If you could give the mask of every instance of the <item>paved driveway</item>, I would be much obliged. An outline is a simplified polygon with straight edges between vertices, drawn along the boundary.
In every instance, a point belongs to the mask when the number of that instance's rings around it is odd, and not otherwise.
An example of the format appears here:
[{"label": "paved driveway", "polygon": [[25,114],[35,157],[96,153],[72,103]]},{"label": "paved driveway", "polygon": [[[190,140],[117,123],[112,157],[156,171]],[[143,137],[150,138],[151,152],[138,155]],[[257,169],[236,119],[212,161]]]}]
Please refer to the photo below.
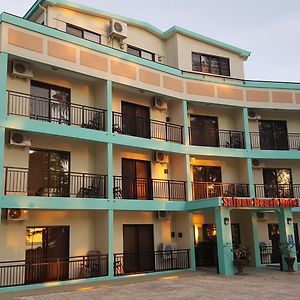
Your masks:
[{"label": "paved driveway", "polygon": [[14,299],[31,300],[83,300],[87,299],[98,300],[111,300],[118,299],[122,300],[137,299],[147,300],[174,299],[228,299],[232,300],[239,299],[253,299],[258,300],[273,299],[300,299],[300,273],[289,274],[270,269],[257,270],[257,269],[248,268],[248,274],[243,276],[221,277],[209,271],[186,272],[163,276],[133,278],[128,280],[104,282],[91,285],[72,286],[61,288],[55,288],[44,290],[27,291],[26,294],[14,294],[0,295],[0,299]]}]

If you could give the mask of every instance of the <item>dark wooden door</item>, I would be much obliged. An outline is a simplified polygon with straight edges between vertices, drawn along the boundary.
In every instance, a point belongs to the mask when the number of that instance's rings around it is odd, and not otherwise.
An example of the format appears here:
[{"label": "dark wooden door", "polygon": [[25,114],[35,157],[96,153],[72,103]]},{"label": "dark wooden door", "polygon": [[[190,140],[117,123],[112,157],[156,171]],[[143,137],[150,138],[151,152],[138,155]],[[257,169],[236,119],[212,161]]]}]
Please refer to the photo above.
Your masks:
[{"label": "dark wooden door", "polygon": [[288,139],[287,125],[286,121],[276,121],[262,120],[258,122],[260,123],[259,124],[260,146],[262,150],[273,150],[271,149],[280,150],[289,150]]},{"label": "dark wooden door", "polygon": [[135,104],[122,101],[121,105],[122,107],[122,132],[129,135],[147,138],[150,138],[150,116],[149,107]]},{"label": "dark wooden door", "polygon": [[191,140],[193,145],[206,146],[219,147],[219,137],[218,118],[216,117],[196,115],[191,115],[190,117],[191,135]]},{"label": "dark wooden door", "polygon": [[153,199],[152,193],[151,174],[151,161],[146,161],[127,159],[123,158],[122,161],[123,194],[123,198],[128,199],[141,199],[139,200],[148,199]]},{"label": "dark wooden door", "polygon": [[153,228],[153,224],[143,224],[141,225],[137,224],[132,225],[123,225],[123,239],[124,261],[124,271],[127,273],[134,273],[141,272],[154,271],[154,249]]},{"label": "dark wooden door", "polygon": [[50,227],[27,227],[26,242],[26,249],[25,258],[26,262],[25,277],[25,281],[27,284],[57,280],[63,280],[68,279],[69,265],[68,266],[69,248],[69,226],[52,226]]},{"label": "dark wooden door", "polygon": [[284,198],[282,197],[293,198],[292,179],[291,169],[283,168],[282,169],[264,168],[263,171],[264,189],[265,197],[268,198]]}]

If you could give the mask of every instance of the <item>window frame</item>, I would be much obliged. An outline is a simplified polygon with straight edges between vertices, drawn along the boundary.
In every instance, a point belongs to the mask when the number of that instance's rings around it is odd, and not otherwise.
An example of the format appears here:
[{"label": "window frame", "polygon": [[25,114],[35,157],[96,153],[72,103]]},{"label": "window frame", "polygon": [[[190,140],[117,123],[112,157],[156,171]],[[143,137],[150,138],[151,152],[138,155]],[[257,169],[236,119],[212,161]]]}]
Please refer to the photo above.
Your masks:
[{"label": "window frame", "polygon": [[[197,72],[198,72],[220,76],[231,76],[230,67],[230,59],[227,57],[213,55],[199,52],[192,51],[191,57],[192,65],[192,71]],[[212,59],[218,59],[219,69],[219,73],[213,73],[211,72],[212,66],[211,61],[212,63]],[[209,72],[203,72],[202,61],[202,57],[205,57],[209,59]],[[228,63],[227,68],[228,66],[228,73],[225,74],[224,71],[222,74],[221,65],[222,58],[225,62],[225,59]],[[193,60],[194,62],[193,56],[197,54],[200,67],[200,71],[199,69],[195,69],[194,67]]]},{"label": "window frame", "polygon": [[[96,44],[101,44],[101,34],[97,33],[92,31],[78,26],[70,23],[66,23],[66,33],[67,33],[72,35],[86,40],[92,42]],[[94,41],[86,38],[84,36],[85,33],[89,33],[99,37],[99,42]],[[68,27],[79,31],[81,32],[81,36],[76,35],[69,32],[68,31]]]},{"label": "window frame", "polygon": [[[127,53],[131,55],[132,55],[145,59],[149,61],[154,61],[155,63],[155,53],[139,48],[131,45],[127,45]],[[130,53],[128,52],[128,48],[129,48],[138,52],[140,54],[138,55],[134,55],[136,54]],[[151,60],[142,56],[142,54],[143,52],[147,54],[150,54],[152,58],[151,59]]]}]

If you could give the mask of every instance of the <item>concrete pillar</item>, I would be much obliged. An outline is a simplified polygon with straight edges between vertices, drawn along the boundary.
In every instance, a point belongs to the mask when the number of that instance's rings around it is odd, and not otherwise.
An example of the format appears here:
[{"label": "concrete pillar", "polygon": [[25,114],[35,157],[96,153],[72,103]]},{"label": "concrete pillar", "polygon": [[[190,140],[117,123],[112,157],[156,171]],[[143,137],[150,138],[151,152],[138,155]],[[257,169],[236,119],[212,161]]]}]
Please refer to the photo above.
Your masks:
[{"label": "concrete pillar", "polygon": [[112,116],[112,83],[111,81],[107,81],[106,84],[106,89],[107,107],[107,131],[110,133],[112,133],[112,127],[113,123]]},{"label": "concrete pillar", "polygon": [[192,217],[192,213],[189,213],[189,221],[190,229],[189,233],[190,245],[190,266],[191,270],[196,270],[196,262],[195,253],[194,236],[193,224]]},{"label": "concrete pillar", "polygon": [[184,126],[183,130],[184,144],[187,145],[189,144],[189,137],[188,120],[188,108],[187,101],[185,100],[182,101],[183,109],[183,120]]},{"label": "concrete pillar", "polygon": [[107,189],[108,189],[107,193],[109,201],[113,201],[114,200],[113,189],[113,147],[112,143],[108,143],[107,146],[107,185]]},{"label": "concrete pillar", "polygon": [[262,266],[261,261],[260,251],[259,244],[259,235],[257,223],[257,212],[255,211],[251,213],[252,231],[253,242],[254,256],[254,262],[256,267],[260,267]]},{"label": "concrete pillar", "polygon": [[[280,208],[279,215],[279,224],[280,238],[280,242],[285,243],[290,243],[294,244],[295,242],[294,230],[293,219],[292,209],[289,207],[285,208]],[[298,267],[296,251],[296,246],[294,246],[290,249],[292,250],[292,254],[296,259],[295,258],[294,269],[296,271],[298,271]],[[284,259],[286,255],[284,252],[282,255],[283,270],[286,271],[287,269],[287,265]],[[289,225],[288,223],[288,219],[291,219],[291,223]]]},{"label": "concrete pillar", "polygon": [[[218,255],[219,271],[220,275],[233,275],[234,273],[233,255],[232,248],[233,247],[232,242],[232,238],[230,216],[230,209],[226,207],[216,207],[215,210],[215,220],[217,232],[217,243]],[[225,225],[224,218],[229,218],[229,224]]]},{"label": "concrete pillar", "polygon": [[256,197],[255,196],[255,190],[254,181],[252,165],[252,160],[251,158],[247,158],[247,173],[248,177],[249,191],[249,196],[252,198]]},{"label": "concrete pillar", "polygon": [[244,131],[245,143],[246,149],[251,149],[251,139],[249,127],[248,113],[248,109],[249,108],[245,107],[243,109],[243,119]]},{"label": "concrete pillar", "polygon": [[112,210],[108,210],[108,276],[112,278],[114,277],[114,211]]}]

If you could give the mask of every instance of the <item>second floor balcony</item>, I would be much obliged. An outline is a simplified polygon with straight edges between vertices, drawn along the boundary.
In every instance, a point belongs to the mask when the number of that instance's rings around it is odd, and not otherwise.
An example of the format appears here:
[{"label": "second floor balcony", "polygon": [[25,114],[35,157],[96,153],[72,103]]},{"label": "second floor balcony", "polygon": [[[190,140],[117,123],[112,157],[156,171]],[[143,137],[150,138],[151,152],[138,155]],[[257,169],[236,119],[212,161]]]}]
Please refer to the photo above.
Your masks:
[{"label": "second floor balcony", "polygon": [[300,198],[300,184],[255,184],[255,193],[257,198]]},{"label": "second floor balcony", "polygon": [[36,170],[25,168],[9,167],[5,167],[4,195],[34,196],[53,197],[66,197],[89,198],[107,198],[107,175],[74,172],[70,172],[47,170]]},{"label": "second floor balcony", "polygon": [[247,184],[226,183],[216,182],[194,182],[193,184],[192,182],[193,192],[193,200],[205,199],[217,197],[249,197],[249,185]]},{"label": "second floor balcony", "polygon": [[135,117],[124,114],[123,113],[113,112],[113,132],[133,136],[151,139],[156,139],[165,141],[170,142],[179,143],[183,144],[183,126],[151,119],[139,117],[135,116]]},{"label": "second floor balcony", "polygon": [[73,103],[59,99],[45,98],[13,91],[7,91],[7,97],[8,101],[7,110],[8,115],[27,117],[31,119],[72,126],[79,126],[79,127],[105,131],[106,129],[106,110]]}]

